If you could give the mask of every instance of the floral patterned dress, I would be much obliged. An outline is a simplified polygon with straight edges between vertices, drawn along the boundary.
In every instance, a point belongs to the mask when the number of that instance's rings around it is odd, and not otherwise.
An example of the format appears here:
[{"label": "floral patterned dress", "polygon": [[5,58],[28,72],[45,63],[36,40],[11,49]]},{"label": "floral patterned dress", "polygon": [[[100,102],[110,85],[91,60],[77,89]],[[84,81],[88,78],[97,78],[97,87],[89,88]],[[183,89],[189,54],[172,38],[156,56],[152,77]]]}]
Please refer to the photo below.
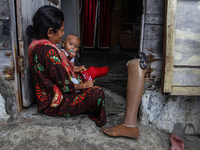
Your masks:
[{"label": "floral patterned dress", "polygon": [[[35,46],[31,51],[31,53],[29,56],[30,66],[32,74],[33,82],[36,93],[37,102],[38,106],[38,112],[51,116],[71,116],[82,113],[87,113],[90,119],[94,121],[98,127],[104,126],[106,122],[105,103],[104,99],[105,97],[103,90],[99,87],[88,88],[77,92],[75,91],[74,84],[71,80],[71,76],[69,67],[63,66],[63,60],[60,53],[58,49],[48,44],[40,43]],[[83,83],[85,81],[81,73],[74,74],[78,80]]]}]

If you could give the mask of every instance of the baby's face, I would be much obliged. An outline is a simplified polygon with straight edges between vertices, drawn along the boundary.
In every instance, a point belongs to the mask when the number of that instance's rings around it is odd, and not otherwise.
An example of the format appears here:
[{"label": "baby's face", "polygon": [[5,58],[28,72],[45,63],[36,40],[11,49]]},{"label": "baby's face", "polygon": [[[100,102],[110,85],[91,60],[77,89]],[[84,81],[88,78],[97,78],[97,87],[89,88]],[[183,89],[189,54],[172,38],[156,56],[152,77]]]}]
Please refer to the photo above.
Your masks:
[{"label": "baby's face", "polygon": [[80,39],[75,36],[71,35],[65,42],[65,44],[64,48],[67,53],[71,52],[72,50],[76,53],[79,49],[80,43]]}]

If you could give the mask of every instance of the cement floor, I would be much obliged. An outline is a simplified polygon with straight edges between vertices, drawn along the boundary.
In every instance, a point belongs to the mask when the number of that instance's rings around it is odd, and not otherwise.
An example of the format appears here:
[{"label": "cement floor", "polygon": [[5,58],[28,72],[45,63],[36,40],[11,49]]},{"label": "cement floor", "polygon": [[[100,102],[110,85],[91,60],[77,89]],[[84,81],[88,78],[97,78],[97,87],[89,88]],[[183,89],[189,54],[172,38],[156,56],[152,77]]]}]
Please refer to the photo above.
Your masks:
[{"label": "cement floor", "polygon": [[[71,117],[51,117],[37,113],[37,107],[35,103],[28,108],[23,108],[18,119],[9,123],[0,124],[0,150],[47,150],[60,150],[64,149],[75,150],[171,150],[171,145],[169,139],[170,135],[162,131],[158,131],[154,126],[146,126],[138,124],[140,132],[140,137],[137,139],[133,139],[122,137],[118,137],[116,138],[108,136],[101,132],[101,129],[98,127],[84,114]],[[107,121],[106,126],[110,126],[117,125],[123,122],[123,120],[126,102],[126,68],[125,66],[126,62],[132,58],[124,53],[119,53],[117,54],[109,52],[104,52],[104,54],[97,52],[92,53],[90,52],[85,52],[82,56],[78,65],[84,64],[87,67],[92,65],[97,67],[107,65],[110,67],[110,71],[106,76],[96,79],[95,84],[101,86],[105,93]],[[200,150],[200,138],[196,136],[178,135],[184,142],[185,146],[185,150]]]}]

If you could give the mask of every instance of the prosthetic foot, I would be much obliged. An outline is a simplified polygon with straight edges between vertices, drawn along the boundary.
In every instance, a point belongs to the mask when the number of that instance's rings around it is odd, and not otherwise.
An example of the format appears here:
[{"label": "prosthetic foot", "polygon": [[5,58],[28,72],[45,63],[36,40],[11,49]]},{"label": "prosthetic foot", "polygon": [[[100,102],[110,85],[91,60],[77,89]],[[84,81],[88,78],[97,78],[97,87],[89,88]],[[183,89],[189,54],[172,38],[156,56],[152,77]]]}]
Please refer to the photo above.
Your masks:
[{"label": "prosthetic foot", "polygon": [[105,75],[109,72],[109,67],[94,67],[93,66],[89,67],[85,72],[84,70],[82,73],[86,81],[89,80],[93,80],[98,77],[101,77]]},{"label": "prosthetic foot", "polygon": [[125,125],[121,124],[120,125],[112,127],[102,127],[101,130],[105,133],[110,136],[119,137],[119,136],[133,138],[135,139],[139,137],[139,132],[138,127],[129,127]]}]

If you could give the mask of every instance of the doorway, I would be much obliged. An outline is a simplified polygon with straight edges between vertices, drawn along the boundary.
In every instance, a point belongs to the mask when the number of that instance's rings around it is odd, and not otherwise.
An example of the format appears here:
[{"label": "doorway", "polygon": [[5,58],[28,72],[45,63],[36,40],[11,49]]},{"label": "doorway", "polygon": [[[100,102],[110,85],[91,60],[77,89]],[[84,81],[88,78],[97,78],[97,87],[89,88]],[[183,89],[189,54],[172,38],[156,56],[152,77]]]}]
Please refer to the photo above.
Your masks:
[{"label": "doorway", "polygon": [[[105,40],[110,42],[106,46],[100,47],[98,37],[100,36],[99,33],[99,25],[101,24],[97,23],[95,27],[96,29],[94,33],[93,34],[93,38],[86,36],[84,32],[86,24],[84,22],[85,20],[84,13],[86,10],[86,1],[84,0],[68,1],[62,0],[61,5],[61,9],[64,13],[66,22],[66,29],[69,31],[65,31],[65,35],[69,34],[70,32],[75,34],[80,35],[81,41],[81,52],[87,50],[96,50],[101,51],[105,50],[114,51],[123,51],[120,41],[120,36],[122,32],[131,31],[132,37],[130,41],[129,39],[130,42],[134,41],[136,45],[129,48],[129,47],[123,50],[128,51],[139,51],[140,37],[141,15],[142,17],[143,10],[142,5],[143,7],[143,2],[140,0],[97,0],[99,3],[102,1],[107,1],[109,2],[110,12],[110,19],[109,24],[111,25],[107,25],[105,26],[110,27],[109,39]],[[93,39],[94,41],[91,42],[93,46],[84,46],[84,41],[82,40],[87,40],[85,39],[89,40]],[[101,8],[100,3],[97,11],[101,9]],[[73,15],[76,17],[69,17]],[[99,15],[97,14],[95,13],[95,15]]]}]

